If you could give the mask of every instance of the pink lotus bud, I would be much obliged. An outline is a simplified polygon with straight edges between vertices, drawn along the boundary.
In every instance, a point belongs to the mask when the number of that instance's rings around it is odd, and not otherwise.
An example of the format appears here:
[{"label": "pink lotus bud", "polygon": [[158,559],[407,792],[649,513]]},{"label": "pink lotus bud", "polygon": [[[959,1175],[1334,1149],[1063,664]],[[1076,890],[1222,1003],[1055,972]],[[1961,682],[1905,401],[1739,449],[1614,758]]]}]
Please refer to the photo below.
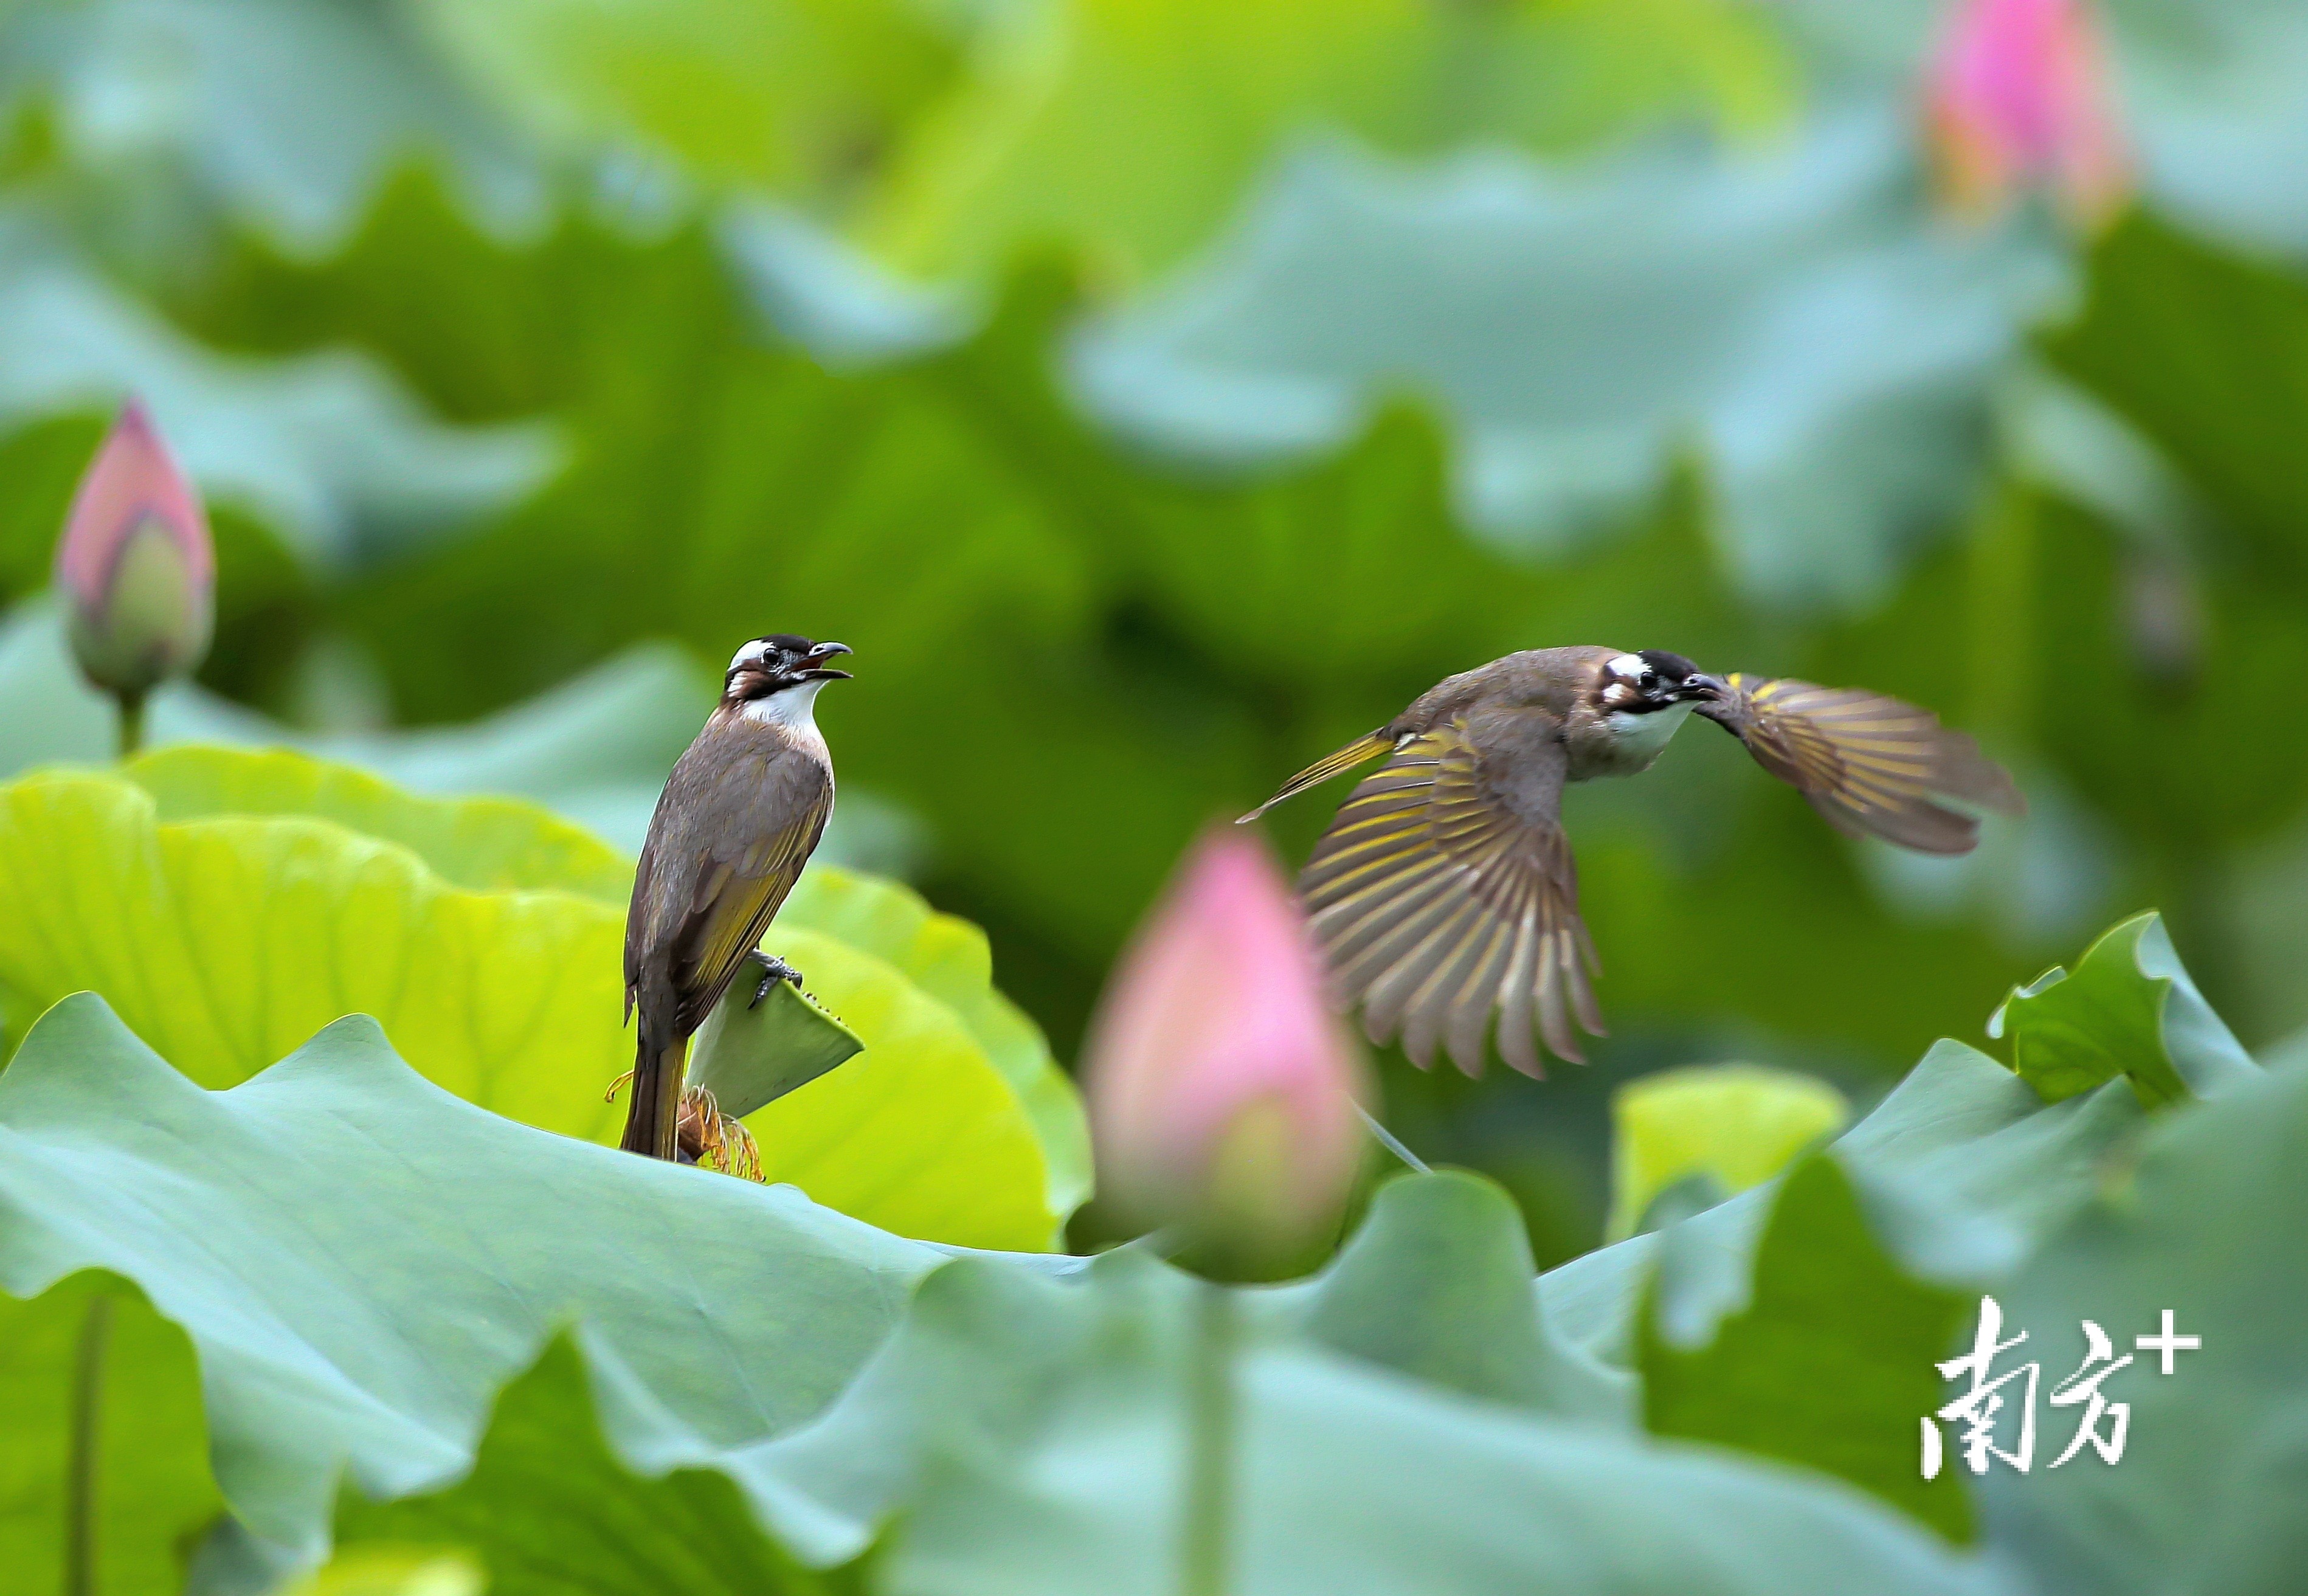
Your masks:
[{"label": "pink lotus bud", "polygon": [[2089,227],[2107,220],[2127,197],[2129,175],[2110,104],[2111,95],[2100,39],[2085,0],[1959,0],[1927,82],[1928,114],[1939,165],[1951,196],[1959,207],[1976,211],[1999,209],[2021,185],[2038,185],[2051,192],[2072,220]]},{"label": "pink lotus bud", "polygon": [[1296,904],[1260,839],[1228,826],[1207,833],[1190,852],[1180,876],[1124,954],[1107,988],[1086,1051],[1089,1107],[1103,1194],[1130,1223],[1179,1229],[1204,1264],[1237,1278],[1262,1278],[1308,1263],[1330,1238],[1364,1158],[1365,1134],[1354,1103],[1369,1090],[1360,1052],[1325,1002],[1322,973]]},{"label": "pink lotus bud", "polygon": [[213,620],[214,554],[206,518],[197,494],[178,469],[140,402],[131,400],[98,452],[77,488],[56,556],[56,579],[70,601],[69,636],[82,669],[93,683],[133,705],[162,680],[195,669],[209,647]]}]

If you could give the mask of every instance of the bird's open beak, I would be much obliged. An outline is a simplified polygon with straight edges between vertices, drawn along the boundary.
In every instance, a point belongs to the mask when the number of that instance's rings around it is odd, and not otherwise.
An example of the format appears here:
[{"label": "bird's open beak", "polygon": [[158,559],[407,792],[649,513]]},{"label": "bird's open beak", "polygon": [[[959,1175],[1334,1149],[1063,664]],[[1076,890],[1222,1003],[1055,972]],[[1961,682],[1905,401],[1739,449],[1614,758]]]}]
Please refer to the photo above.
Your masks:
[{"label": "bird's open beak", "polygon": [[1700,673],[1694,673],[1686,677],[1677,690],[1677,698],[1703,701],[1719,700],[1728,695],[1728,686],[1721,678]]},{"label": "bird's open beak", "polygon": [[804,674],[810,679],[852,679],[853,672],[823,667],[818,662],[840,655],[848,655],[853,652],[848,645],[835,641],[816,643],[805,656],[810,667]]}]

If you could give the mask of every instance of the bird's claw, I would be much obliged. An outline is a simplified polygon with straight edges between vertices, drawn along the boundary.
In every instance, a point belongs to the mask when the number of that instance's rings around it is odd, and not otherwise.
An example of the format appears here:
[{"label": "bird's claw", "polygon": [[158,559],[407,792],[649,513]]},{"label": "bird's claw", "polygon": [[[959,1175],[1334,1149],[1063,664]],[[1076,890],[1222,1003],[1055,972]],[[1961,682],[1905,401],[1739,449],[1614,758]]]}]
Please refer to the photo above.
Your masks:
[{"label": "bird's claw", "polygon": [[756,950],[750,956],[763,967],[763,973],[747,1006],[750,1011],[766,998],[778,981],[785,979],[799,990],[803,983],[802,974],[781,959],[764,954]]}]

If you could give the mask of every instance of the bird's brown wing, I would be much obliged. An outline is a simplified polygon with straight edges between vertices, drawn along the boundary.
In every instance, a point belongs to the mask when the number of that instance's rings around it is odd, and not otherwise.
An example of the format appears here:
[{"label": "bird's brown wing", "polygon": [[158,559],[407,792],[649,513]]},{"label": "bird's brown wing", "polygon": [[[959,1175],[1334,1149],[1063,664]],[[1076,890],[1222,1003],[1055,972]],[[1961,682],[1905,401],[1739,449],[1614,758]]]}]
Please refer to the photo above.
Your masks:
[{"label": "bird's brown wing", "polygon": [[1965,810],[1982,809],[2015,816],[2025,815],[2025,803],[2007,771],[1981,754],[1970,736],[1943,728],[1929,711],[1870,691],[1826,687],[1791,678],[1760,678],[1735,672],[1727,678],[1730,695],[1698,711],[1738,736],[1760,765],[1796,788],[1835,828],[1852,836],[1871,834],[1928,854],[1962,854],[1977,841],[1978,820]]},{"label": "bird's brown wing", "polygon": [[712,859],[700,871],[689,913],[682,922],[674,945],[673,975],[680,999],[676,1022],[682,1034],[693,1032],[714,1009],[748,954],[758,945],[817,844],[831,810],[832,792],[829,782],[780,829],[762,837],[732,858]]},{"label": "bird's brown wing", "polygon": [[638,1000],[646,1029],[672,1027],[659,1041],[690,1034],[711,1011],[783,902],[817,843],[832,807],[833,786],[825,764],[767,736],[740,730],[701,739],[674,769],[642,852],[627,930],[625,962],[629,1004]]},{"label": "bird's brown wing", "polygon": [[1400,1032],[1409,1057],[1425,1067],[1441,1040],[1465,1073],[1478,1074],[1493,1014],[1499,1014],[1497,1042],[1503,1057],[1528,1075],[1544,1074],[1533,1031],[1560,1057],[1583,1063],[1570,1021],[1602,1034],[1589,972],[1594,951],[1576,910],[1576,872],[1566,836],[1555,821],[1566,758],[1559,740],[1517,751],[1515,772],[1519,801],[1511,808],[1483,777],[1481,756],[1460,721],[1410,739],[1352,793],[1316,849],[1301,877],[1302,894],[1341,1000],[1363,1005],[1366,1031],[1382,1045]]}]

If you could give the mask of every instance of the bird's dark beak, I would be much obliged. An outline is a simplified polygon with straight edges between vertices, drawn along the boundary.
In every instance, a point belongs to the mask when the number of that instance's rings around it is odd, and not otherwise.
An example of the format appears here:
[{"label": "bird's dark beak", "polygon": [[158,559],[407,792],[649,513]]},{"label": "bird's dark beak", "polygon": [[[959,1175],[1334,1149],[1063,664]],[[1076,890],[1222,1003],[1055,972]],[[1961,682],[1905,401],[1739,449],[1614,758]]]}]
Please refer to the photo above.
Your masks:
[{"label": "bird's dark beak", "polygon": [[825,642],[814,645],[805,658],[810,668],[803,673],[808,679],[852,679],[854,674],[846,670],[823,667],[817,662],[840,655],[848,655],[853,652],[848,645],[836,642]]},{"label": "bird's dark beak", "polygon": [[1727,685],[1719,678],[1700,673],[1694,673],[1686,677],[1677,688],[1677,699],[1705,701],[1718,700],[1728,695]]}]

